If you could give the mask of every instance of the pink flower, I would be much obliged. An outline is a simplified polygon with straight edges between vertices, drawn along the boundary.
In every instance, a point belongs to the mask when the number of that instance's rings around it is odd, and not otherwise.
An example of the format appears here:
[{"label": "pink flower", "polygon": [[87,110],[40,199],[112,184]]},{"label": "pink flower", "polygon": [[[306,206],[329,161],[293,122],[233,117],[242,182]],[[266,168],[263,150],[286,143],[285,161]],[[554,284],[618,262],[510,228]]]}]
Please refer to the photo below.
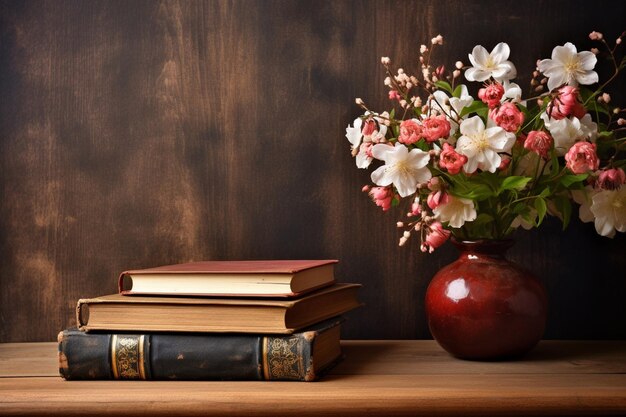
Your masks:
[{"label": "pink flower", "polygon": [[511,162],[511,158],[505,155],[502,155],[501,158],[501,162],[498,168],[500,170],[505,170],[509,166]]},{"label": "pink flower", "polygon": [[494,83],[488,84],[485,88],[481,88],[478,93],[479,98],[491,109],[499,106],[503,95],[504,95],[504,88],[501,83],[496,82]]},{"label": "pink flower", "polygon": [[437,191],[442,189],[442,184],[439,178],[440,177],[432,177],[426,184],[428,189],[432,191]]},{"label": "pink flower", "polygon": [[390,90],[389,93],[389,99],[392,100],[399,100],[402,98],[396,90]]},{"label": "pink flower", "polygon": [[429,226],[427,230],[427,234],[425,240],[420,247],[423,252],[427,251],[432,253],[434,250],[442,245],[449,239],[451,232],[443,227],[441,223],[437,221],[433,223]]},{"label": "pink flower", "polygon": [[562,87],[557,90],[559,100],[564,106],[571,107],[578,103],[578,96],[579,88],[567,85]]},{"label": "pink flower", "polygon": [[593,31],[589,34],[589,38],[592,40],[602,40],[603,38],[603,34],[599,32],[595,31]]},{"label": "pink flower", "polygon": [[383,211],[387,211],[392,206],[393,194],[391,187],[372,187],[369,191],[369,195],[377,206],[381,207]]},{"label": "pink flower", "polygon": [[439,162],[439,167],[446,169],[449,173],[454,175],[459,173],[463,166],[467,161],[467,156],[457,153],[453,147],[449,143],[444,143],[444,147],[442,152],[440,153]]},{"label": "pink flower", "polygon": [[433,142],[441,138],[447,138],[450,133],[451,125],[444,115],[440,115],[427,118],[423,122],[422,130],[421,135],[429,142]]},{"label": "pink flower", "polygon": [[448,196],[449,195],[442,190],[441,190],[430,193],[427,198],[427,205],[433,210],[442,204],[447,204],[449,200]]},{"label": "pink flower", "polygon": [[369,119],[364,121],[362,129],[362,134],[365,136],[369,136],[373,133],[378,130],[378,128],[375,121],[371,119]]},{"label": "pink flower", "polygon": [[611,169],[608,169],[601,172],[597,181],[596,186],[604,190],[616,190],[620,188],[626,181],[626,175],[624,171],[620,168],[615,168]]},{"label": "pink flower", "polygon": [[372,148],[375,144],[371,142],[365,142],[360,145],[359,149],[360,153],[364,154],[365,156],[369,158],[373,158],[372,152]]},{"label": "pink flower", "polygon": [[400,128],[400,134],[398,138],[398,141],[404,144],[409,145],[414,143],[421,139],[422,132],[422,128],[415,119],[411,119],[402,121]]},{"label": "pink flower", "polygon": [[413,202],[411,206],[411,211],[408,213],[407,214],[408,217],[416,216],[420,214],[422,210],[421,211],[421,207],[419,203],[419,199],[417,197]]},{"label": "pink flower", "polygon": [[497,125],[506,131],[511,132],[516,132],[524,121],[524,114],[518,109],[516,105],[510,102],[506,102],[496,109],[492,109],[489,114],[491,118],[495,121]]},{"label": "pink flower", "polygon": [[578,99],[578,88],[567,85],[558,89],[558,94],[548,105],[546,110],[548,115],[555,120],[559,120],[571,115],[580,119],[585,115],[586,111],[584,107]]},{"label": "pink flower", "polygon": [[523,147],[538,154],[543,158],[547,160],[549,151],[552,149],[554,141],[552,137],[547,132],[543,131],[532,131],[528,133],[528,134]]},{"label": "pink flower", "polygon": [[599,161],[596,151],[596,145],[588,142],[582,141],[584,142],[576,142],[565,155],[566,167],[575,174],[581,174],[598,169]]}]

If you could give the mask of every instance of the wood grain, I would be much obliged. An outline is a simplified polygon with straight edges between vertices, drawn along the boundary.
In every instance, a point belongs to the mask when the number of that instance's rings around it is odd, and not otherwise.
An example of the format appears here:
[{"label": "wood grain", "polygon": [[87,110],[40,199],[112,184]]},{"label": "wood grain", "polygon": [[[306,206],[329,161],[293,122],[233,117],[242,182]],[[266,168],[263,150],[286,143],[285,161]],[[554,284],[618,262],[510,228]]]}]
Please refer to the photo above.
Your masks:
[{"label": "wood grain", "polygon": [[533,356],[521,361],[484,363],[456,360],[443,352],[433,341],[343,341],[345,360],[321,381],[313,383],[251,382],[63,381],[51,369],[56,363],[56,343],[0,344],[0,414],[5,415],[256,415],[271,409],[273,415],[504,415],[605,415],[626,413],[626,342],[595,342],[553,341],[541,342]]},{"label": "wood grain", "polygon": [[[330,374],[335,375],[431,375],[464,374],[480,375],[489,374],[626,374],[626,341],[543,341],[528,355],[520,360],[487,362],[469,361],[454,359],[435,342],[430,340],[376,340],[343,340],[342,350],[347,359],[341,362]],[[0,377],[58,377],[58,343],[42,342],[40,343],[8,343],[0,344]]]},{"label": "wood grain", "polygon": [[[76,300],[114,292],[118,273],[122,270],[204,259],[339,259],[338,276],[341,281],[363,283],[362,299],[368,306],[350,315],[345,336],[352,338],[429,338],[422,302],[428,282],[437,269],[454,258],[454,249],[446,246],[433,255],[422,255],[415,244],[399,250],[395,222],[403,215],[399,210],[383,214],[359,190],[370,174],[355,167],[344,136],[345,127],[360,113],[353,100],[360,96],[377,109],[387,106],[379,57],[385,55],[409,69],[416,61],[418,46],[440,32],[447,38],[437,60],[448,65],[465,57],[474,45],[508,41],[524,87],[537,58],[549,56],[553,46],[570,40],[583,50],[592,46],[586,34],[597,29],[613,40],[623,29],[626,3],[610,1],[501,1],[495,10],[488,1],[421,0],[401,1],[190,1],[121,1],[35,0],[20,2],[4,0],[0,2],[0,296],[0,342],[52,341],[59,330],[72,325]],[[547,338],[626,338],[625,239],[622,234],[611,240],[596,236],[592,226],[576,223],[564,233],[557,221],[549,220],[540,232],[521,233],[511,256],[540,274],[548,289],[551,303]],[[624,82],[615,85],[615,91],[624,92]]]}]

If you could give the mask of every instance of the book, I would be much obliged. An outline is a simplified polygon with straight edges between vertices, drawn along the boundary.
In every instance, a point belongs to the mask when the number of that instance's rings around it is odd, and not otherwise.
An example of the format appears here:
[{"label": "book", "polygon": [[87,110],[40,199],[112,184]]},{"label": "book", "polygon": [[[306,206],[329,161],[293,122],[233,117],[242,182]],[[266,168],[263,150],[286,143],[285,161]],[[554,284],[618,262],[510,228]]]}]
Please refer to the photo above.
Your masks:
[{"label": "book", "polygon": [[320,321],[343,314],[359,306],[357,295],[360,284],[335,284],[295,299],[239,298],[159,297],[127,296],[116,294],[89,299],[80,299],[77,304],[76,316],[79,330],[87,331],[98,330],[119,331],[216,332],[267,333],[289,334]]},{"label": "book", "polygon": [[243,296],[294,297],[334,283],[334,265],[338,260],[273,260],[269,261],[207,261],[163,266],[154,268],[124,271],[120,274],[118,282],[118,292],[127,295],[191,295],[214,296]]},{"label": "book", "polygon": [[105,379],[158,380],[279,380],[314,381],[341,359],[340,336],[340,318],[332,318],[293,335],[200,334],[184,334],[151,333],[135,334],[87,333],[74,329],[63,330],[58,336],[59,362],[59,374],[67,380]]}]

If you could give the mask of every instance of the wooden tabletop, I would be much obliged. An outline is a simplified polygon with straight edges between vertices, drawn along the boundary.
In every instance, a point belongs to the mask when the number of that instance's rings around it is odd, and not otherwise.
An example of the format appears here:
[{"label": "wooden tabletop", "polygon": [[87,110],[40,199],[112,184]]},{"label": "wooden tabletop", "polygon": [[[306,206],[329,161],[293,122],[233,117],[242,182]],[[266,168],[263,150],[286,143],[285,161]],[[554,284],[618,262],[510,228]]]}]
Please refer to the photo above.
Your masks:
[{"label": "wooden tabletop", "polygon": [[543,341],[527,358],[518,361],[485,363],[458,360],[449,356],[432,341],[343,341],[342,345],[346,359],[321,381],[311,383],[287,382],[64,381],[58,376],[56,343],[26,343],[0,344],[0,415],[133,415],[140,416],[177,415],[356,415],[571,415],[626,415],[626,341],[604,342]]}]

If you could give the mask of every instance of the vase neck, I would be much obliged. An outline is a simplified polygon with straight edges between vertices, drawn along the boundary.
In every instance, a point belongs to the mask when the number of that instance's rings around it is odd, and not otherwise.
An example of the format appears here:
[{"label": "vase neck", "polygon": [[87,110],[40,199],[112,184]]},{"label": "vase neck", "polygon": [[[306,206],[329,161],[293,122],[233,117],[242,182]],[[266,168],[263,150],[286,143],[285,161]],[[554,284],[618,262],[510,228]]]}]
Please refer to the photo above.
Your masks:
[{"label": "vase neck", "polygon": [[508,249],[514,245],[513,240],[478,240],[472,241],[452,239],[452,242],[461,253],[461,257],[473,256],[497,258],[504,258]]}]

